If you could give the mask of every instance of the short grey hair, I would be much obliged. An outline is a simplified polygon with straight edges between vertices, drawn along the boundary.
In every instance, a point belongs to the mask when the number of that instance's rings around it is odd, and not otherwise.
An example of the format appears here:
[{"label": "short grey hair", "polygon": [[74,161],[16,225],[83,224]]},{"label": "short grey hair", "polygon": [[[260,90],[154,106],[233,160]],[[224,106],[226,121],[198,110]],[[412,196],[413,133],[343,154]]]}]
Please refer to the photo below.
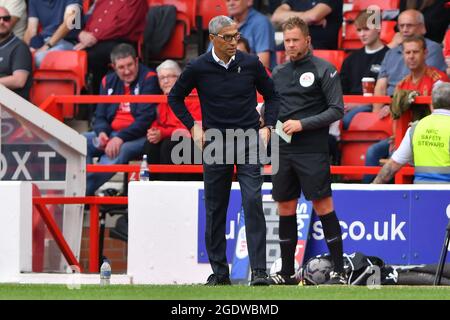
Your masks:
[{"label": "short grey hair", "polygon": [[180,75],[182,71],[178,63],[173,60],[168,59],[163,62],[156,68],[156,72],[159,74],[160,71],[164,69],[169,69],[174,70],[177,75]]},{"label": "short grey hair", "polygon": [[226,16],[222,15],[214,17],[210,20],[208,29],[210,34],[216,35],[225,27],[231,26],[232,25],[237,23],[232,19]]},{"label": "short grey hair", "polygon": [[435,109],[446,109],[450,110],[450,83],[446,82],[439,81],[434,84],[432,91],[432,96],[431,94],[433,107]]},{"label": "short grey hair", "polygon": [[403,15],[408,14],[414,13],[416,20],[417,23],[425,25],[425,19],[423,13],[417,10],[413,9],[409,9],[402,12],[399,17]]},{"label": "short grey hair", "polygon": [[110,55],[110,57],[111,61],[114,65],[116,60],[126,58],[130,56],[134,59],[137,57],[135,48],[129,44],[125,43],[122,43],[114,47]]}]

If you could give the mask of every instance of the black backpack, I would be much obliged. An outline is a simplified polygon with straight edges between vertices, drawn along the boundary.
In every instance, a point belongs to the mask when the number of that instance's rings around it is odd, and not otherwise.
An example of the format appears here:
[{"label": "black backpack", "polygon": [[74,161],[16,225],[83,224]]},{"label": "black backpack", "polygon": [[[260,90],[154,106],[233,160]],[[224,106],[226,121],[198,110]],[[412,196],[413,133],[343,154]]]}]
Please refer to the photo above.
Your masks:
[{"label": "black backpack", "polygon": [[[381,258],[373,256],[367,256],[360,252],[355,252],[351,254],[344,254],[343,258],[344,266],[344,271],[347,277],[349,285],[395,285],[398,280],[398,275],[395,269],[389,266],[385,266],[384,262]],[[329,254],[323,254],[309,259],[302,269],[303,270],[302,274],[306,284],[321,284],[325,282],[329,279],[329,274],[332,269],[332,261]],[[325,259],[329,261],[329,264],[317,263],[318,259]],[[313,270],[318,267],[325,270]],[[320,282],[316,280],[320,278]],[[322,274],[325,276],[320,276]]]}]

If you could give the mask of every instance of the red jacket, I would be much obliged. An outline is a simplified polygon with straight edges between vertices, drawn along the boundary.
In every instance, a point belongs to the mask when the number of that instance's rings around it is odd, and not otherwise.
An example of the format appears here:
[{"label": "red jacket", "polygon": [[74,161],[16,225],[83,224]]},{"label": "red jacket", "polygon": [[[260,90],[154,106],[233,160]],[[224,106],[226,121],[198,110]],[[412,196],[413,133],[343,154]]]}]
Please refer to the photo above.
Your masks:
[{"label": "red jacket", "polygon": [[[156,120],[152,123],[151,127],[160,130],[161,134],[161,139],[170,138],[173,132],[178,129],[183,129],[187,130],[183,123],[177,118],[170,107],[167,103],[160,103],[157,107],[157,113]],[[201,121],[201,110],[199,102],[186,102],[187,109],[193,117],[195,121]]]}]

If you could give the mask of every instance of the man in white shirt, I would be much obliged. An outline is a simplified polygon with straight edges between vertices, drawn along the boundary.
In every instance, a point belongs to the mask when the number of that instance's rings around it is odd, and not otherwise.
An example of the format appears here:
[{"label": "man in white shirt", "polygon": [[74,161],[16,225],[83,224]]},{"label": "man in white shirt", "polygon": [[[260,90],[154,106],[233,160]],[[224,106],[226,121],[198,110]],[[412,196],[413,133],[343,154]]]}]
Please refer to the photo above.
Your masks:
[{"label": "man in white shirt", "polygon": [[[430,107],[432,114],[422,119],[418,122],[412,125],[407,131],[399,147],[384,166],[373,181],[374,184],[388,183],[401,168],[407,163],[414,162],[415,170],[415,176],[414,183],[450,183],[450,156],[449,152],[450,138],[449,130],[450,120],[450,83],[438,82],[434,86],[432,92],[432,103]],[[421,134],[417,132],[418,125],[425,126],[425,130],[430,134]]]}]

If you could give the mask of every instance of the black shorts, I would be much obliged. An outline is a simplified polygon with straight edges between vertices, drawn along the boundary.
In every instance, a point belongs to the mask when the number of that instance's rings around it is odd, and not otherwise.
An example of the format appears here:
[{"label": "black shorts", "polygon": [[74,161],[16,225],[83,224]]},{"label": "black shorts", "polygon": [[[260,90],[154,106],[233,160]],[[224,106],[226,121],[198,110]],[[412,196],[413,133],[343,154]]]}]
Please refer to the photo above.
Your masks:
[{"label": "black shorts", "polygon": [[302,192],[307,200],[318,200],[332,195],[331,186],[329,153],[283,154],[279,154],[279,167],[278,171],[272,178],[273,185],[272,196],[275,201],[287,201],[299,198]]}]

